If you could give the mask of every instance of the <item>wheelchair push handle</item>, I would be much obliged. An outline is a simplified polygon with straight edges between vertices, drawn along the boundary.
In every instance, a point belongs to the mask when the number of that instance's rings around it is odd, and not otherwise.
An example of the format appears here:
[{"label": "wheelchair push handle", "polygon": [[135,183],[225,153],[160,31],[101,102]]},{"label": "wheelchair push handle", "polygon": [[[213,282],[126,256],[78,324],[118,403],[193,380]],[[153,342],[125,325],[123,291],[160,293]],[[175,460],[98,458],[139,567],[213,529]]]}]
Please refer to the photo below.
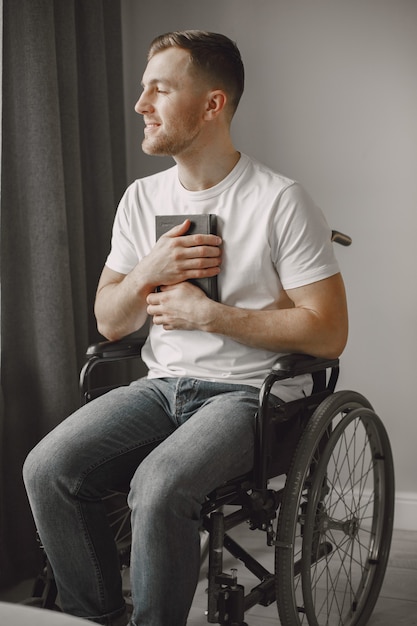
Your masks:
[{"label": "wheelchair push handle", "polygon": [[331,241],[347,247],[351,245],[352,241],[351,237],[345,234],[340,232],[341,231],[332,230],[332,232]]}]

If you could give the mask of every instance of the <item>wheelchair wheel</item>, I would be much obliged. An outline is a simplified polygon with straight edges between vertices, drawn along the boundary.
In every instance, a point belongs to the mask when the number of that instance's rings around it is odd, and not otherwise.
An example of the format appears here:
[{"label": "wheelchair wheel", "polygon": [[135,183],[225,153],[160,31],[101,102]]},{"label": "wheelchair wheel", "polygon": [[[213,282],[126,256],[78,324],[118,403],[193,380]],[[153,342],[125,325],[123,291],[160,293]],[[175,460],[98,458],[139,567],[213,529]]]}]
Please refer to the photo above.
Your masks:
[{"label": "wheelchair wheel", "polygon": [[279,516],[275,557],[276,587],[277,604],[282,626],[362,626],[366,624],[377,600],[386,570],[392,533],[394,504],[394,474],[391,448],[385,428],[367,400],[357,392],[343,391],[329,396],[315,411],[303,432],[288,474]]},{"label": "wheelchair wheel", "polygon": [[127,504],[127,495],[125,491],[119,490],[109,490],[107,495],[102,498],[106,509],[108,519],[116,544],[121,568],[128,567],[130,563],[131,530],[130,521],[130,510]]}]

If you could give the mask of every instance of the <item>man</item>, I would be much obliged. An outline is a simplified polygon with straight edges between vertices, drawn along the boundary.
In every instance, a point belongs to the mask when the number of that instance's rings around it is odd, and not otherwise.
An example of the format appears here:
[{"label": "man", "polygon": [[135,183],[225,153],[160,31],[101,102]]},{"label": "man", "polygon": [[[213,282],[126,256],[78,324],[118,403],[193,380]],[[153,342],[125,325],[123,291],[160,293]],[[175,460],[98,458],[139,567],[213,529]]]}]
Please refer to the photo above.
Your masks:
[{"label": "man", "polygon": [[[148,154],[171,155],[177,163],[172,169],[134,182],[122,197],[114,223],[112,247],[98,285],[95,311],[100,332],[113,341],[141,328],[150,315],[153,323],[143,354],[150,376],[86,405],[56,428],[32,451],[25,464],[25,480],[37,527],[54,570],[64,611],[104,624],[126,624],[116,551],[100,499],[107,489],[130,481],[129,505],[132,511],[131,583],[134,609],[130,624],[140,626],[184,626],[191,605],[199,573],[199,521],[201,504],[207,494],[222,482],[250,470],[253,464],[254,420],[259,386],[279,353],[300,352],[329,357],[339,356],[346,342],[347,318],[344,288],[323,216],[300,186],[237,152],[230,138],[230,124],[243,90],[243,67],[238,49],[227,37],[211,33],[188,31],[160,36],[151,45],[143,81],[143,91],[135,108],[145,121],[143,149]],[[155,241],[155,215],[217,214],[219,235],[187,234],[190,224],[187,219]],[[275,392],[286,402],[309,391],[308,376],[283,383]],[[190,279],[218,276],[219,302],[210,299]]]}]

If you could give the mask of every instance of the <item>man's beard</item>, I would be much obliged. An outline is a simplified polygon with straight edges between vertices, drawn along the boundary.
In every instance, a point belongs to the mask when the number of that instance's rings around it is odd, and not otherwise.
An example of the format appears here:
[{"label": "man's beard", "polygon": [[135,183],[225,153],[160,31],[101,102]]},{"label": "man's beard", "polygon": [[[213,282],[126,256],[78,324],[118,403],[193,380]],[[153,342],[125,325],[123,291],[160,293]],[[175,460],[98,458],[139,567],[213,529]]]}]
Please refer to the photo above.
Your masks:
[{"label": "man's beard", "polygon": [[180,138],[178,137],[172,138],[165,136],[153,139],[145,138],[142,143],[142,148],[145,153],[149,155],[162,156],[171,156],[173,157],[189,148],[189,147],[193,142],[196,136],[185,138]]},{"label": "man's beard", "polygon": [[188,149],[200,132],[200,128],[196,121],[189,119],[182,124],[182,128],[170,133],[163,133],[155,137],[144,137],[142,144],[142,148],[145,154],[159,156],[170,156],[174,157]]}]

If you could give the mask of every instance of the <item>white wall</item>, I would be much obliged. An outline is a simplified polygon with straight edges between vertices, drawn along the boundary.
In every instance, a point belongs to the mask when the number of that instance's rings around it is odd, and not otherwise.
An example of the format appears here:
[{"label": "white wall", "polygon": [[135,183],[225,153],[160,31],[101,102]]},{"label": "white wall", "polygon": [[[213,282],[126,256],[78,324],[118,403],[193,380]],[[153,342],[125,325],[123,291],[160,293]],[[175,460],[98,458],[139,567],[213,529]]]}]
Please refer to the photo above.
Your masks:
[{"label": "white wall", "polygon": [[415,406],[417,327],[417,2],[413,0],[259,0],[212,0],[208,3],[191,0],[154,0],[150,5],[134,0],[122,0],[124,23],[125,83],[129,180],[169,166],[171,161],[144,156],[140,151],[143,123],[132,111],[138,93],[148,45],[155,35],[174,29],[199,28],[225,33],[238,42],[246,67],[246,91],[232,129],[237,147],[285,174],[302,182],[325,212],[331,226],[351,234],[354,242],[351,248],[336,248],[348,291],[350,314],[350,341],[342,359],[341,388],[353,388],[367,396],[387,425],[394,452],[397,488],[396,527],[417,529],[417,412]]}]

